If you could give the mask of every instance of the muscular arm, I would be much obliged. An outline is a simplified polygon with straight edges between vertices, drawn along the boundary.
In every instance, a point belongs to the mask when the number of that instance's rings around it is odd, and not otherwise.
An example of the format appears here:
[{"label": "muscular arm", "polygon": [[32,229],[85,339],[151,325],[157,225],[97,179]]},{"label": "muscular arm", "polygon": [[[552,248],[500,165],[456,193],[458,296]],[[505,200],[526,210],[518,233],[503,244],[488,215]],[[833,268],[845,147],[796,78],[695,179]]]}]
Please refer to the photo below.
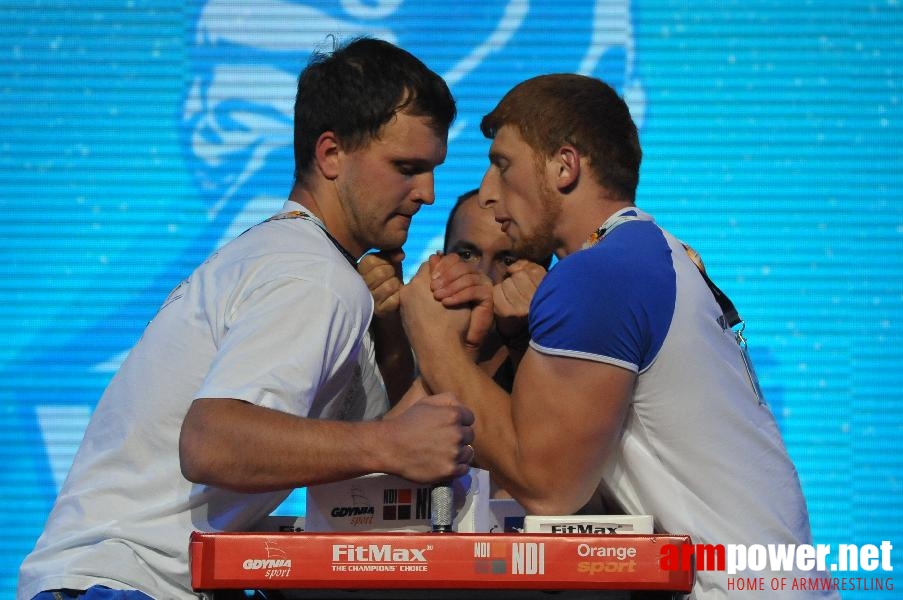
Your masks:
[{"label": "muscular arm", "polygon": [[405,254],[400,250],[385,251],[364,256],[358,266],[358,270],[370,290],[374,303],[374,314],[371,326],[376,352],[376,358],[387,392],[391,405],[397,403],[413,382],[415,375],[415,368],[412,351],[404,332],[399,311],[399,292],[402,286],[401,275],[401,265]]},{"label": "muscular arm", "polygon": [[371,326],[376,355],[376,361],[385,385],[390,404],[396,404],[413,383],[416,372],[412,351],[403,330],[398,312],[384,317],[374,317]]},{"label": "muscular arm", "polygon": [[179,446],[182,474],[190,481],[246,492],[259,492],[286,489],[349,478],[373,472],[392,473],[414,481],[426,483],[462,475],[467,471],[470,455],[464,446],[472,441],[472,414],[447,394],[420,399],[403,411],[390,413],[379,421],[349,422],[303,418],[234,399],[200,398],[193,402],[182,424]]},{"label": "muscular arm", "polygon": [[430,389],[452,392],[475,413],[476,461],[492,472],[495,479],[532,514],[567,514],[576,511],[588,500],[600,480],[606,459],[620,432],[636,376],[630,371],[606,364],[579,359],[548,356],[531,349],[526,352],[518,370],[512,395],[505,393],[475,363],[461,343],[461,332],[466,325],[455,311],[447,311],[431,298],[426,279],[422,270],[402,292],[402,307],[407,331],[417,354],[423,378]]},{"label": "muscular arm", "polygon": [[431,388],[452,391],[474,412],[476,460],[480,466],[489,470],[498,483],[523,505],[531,514],[570,514],[588,501],[599,482],[607,456],[620,433],[633,385],[634,375],[625,369],[578,359],[546,356],[531,349],[525,355],[518,370],[512,394],[508,395],[478,368],[456,353],[421,361],[421,371]]}]

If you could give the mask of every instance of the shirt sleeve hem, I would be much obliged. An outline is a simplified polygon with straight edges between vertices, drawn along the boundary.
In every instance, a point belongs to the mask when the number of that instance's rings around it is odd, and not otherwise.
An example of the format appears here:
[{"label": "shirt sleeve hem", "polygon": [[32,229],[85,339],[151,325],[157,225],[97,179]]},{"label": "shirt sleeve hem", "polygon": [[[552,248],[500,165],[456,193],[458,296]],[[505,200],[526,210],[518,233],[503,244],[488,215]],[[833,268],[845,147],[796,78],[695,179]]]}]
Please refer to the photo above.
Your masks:
[{"label": "shirt sleeve hem", "polygon": [[573,350],[565,350],[546,347],[539,344],[531,340],[530,347],[542,354],[546,355],[580,359],[609,364],[623,368],[635,373],[639,371],[638,365],[627,361],[607,356],[592,353]]}]

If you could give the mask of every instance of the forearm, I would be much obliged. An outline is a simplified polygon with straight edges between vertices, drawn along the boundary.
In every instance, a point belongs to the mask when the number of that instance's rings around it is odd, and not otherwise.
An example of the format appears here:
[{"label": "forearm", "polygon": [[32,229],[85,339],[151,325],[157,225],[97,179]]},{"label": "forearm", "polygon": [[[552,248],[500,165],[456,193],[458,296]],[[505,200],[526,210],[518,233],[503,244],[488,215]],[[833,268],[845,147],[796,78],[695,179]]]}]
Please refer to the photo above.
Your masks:
[{"label": "forearm", "polygon": [[191,481],[243,492],[260,492],[287,489],[354,477],[368,473],[383,471],[388,463],[380,439],[386,433],[379,430],[386,427],[380,422],[347,422],[306,419],[232,399],[199,399],[194,402],[183,423],[180,440],[180,457],[184,476]]},{"label": "forearm", "polygon": [[488,373],[475,364],[471,355],[461,347],[450,344],[441,346],[444,350],[422,355],[418,354],[421,376],[430,389],[453,392],[475,414],[475,465],[491,472],[496,482],[525,506],[539,506],[548,503],[555,488],[546,476],[548,465],[543,462],[531,462],[524,460],[525,450],[529,455],[528,442],[518,428],[511,396],[496,384]]},{"label": "forearm", "polygon": [[421,373],[430,388],[454,393],[475,415],[475,464],[490,471],[495,481],[516,499],[531,514],[572,514],[588,501],[601,480],[606,459],[618,437],[633,383],[633,374],[615,367],[601,368],[588,361],[561,358],[547,359],[528,349],[517,376],[512,394],[507,394],[457,346],[438,344],[434,347],[445,349],[420,359]]},{"label": "forearm", "polygon": [[402,410],[424,397],[433,393],[427,386],[422,377],[418,376],[414,380],[408,390],[402,396],[398,403],[394,404],[389,414],[395,410]]},{"label": "forearm", "polygon": [[385,385],[391,405],[396,404],[410,387],[415,379],[415,364],[412,350],[405,334],[399,313],[395,312],[381,317],[374,317],[371,327],[371,332],[373,336],[377,363]]},{"label": "forearm", "polygon": [[[543,405],[555,397],[541,391],[538,395],[517,396],[517,380],[514,398],[501,389],[478,365],[474,342],[484,344],[485,333],[492,321],[491,294],[487,296],[485,286],[472,284],[463,291],[457,291],[465,277],[455,278],[452,272],[460,266],[458,257],[449,255],[445,271],[442,263],[435,260],[421,266],[414,278],[401,291],[401,309],[406,331],[417,356],[420,373],[428,388],[436,392],[451,392],[474,413],[474,445],[476,452],[476,464],[491,471],[496,480],[529,511],[550,513],[576,510],[586,499],[578,500],[585,490],[583,485],[556,486],[562,469],[558,462],[562,455],[561,448],[571,441],[561,436],[552,439]],[[583,475],[576,466],[570,469],[564,482]],[[524,386],[542,391],[549,384]]]}]

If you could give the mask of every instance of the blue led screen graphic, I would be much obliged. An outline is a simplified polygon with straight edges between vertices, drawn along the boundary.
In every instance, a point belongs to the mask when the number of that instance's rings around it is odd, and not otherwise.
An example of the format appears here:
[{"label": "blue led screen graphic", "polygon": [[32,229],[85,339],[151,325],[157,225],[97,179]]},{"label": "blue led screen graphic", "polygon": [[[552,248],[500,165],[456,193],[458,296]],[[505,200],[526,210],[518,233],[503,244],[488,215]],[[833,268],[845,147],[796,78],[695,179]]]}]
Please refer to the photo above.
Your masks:
[{"label": "blue led screen graphic", "polygon": [[[292,106],[296,77],[313,48],[330,48],[328,36],[374,35],[400,44],[445,77],[458,101],[459,117],[452,130],[447,161],[436,174],[437,202],[417,215],[407,247],[406,274],[439,245],[447,212],[457,195],[479,183],[489,146],[478,130],[479,120],[511,86],[528,77],[546,72],[578,72],[604,78],[625,95],[640,129],[645,152],[637,204],[701,253],[711,275],[739,306],[763,388],[801,475],[816,543],[903,544],[903,352],[897,339],[903,317],[903,110],[903,9],[898,2],[737,2],[487,0],[472,2],[398,0],[146,2],[139,1],[0,2],[0,126],[0,292],[2,340],[0,360],[0,598],[13,597],[19,563],[38,536],[94,405],[118,365],[170,289],[212,250],[281,207],[292,182]],[[843,598],[895,597],[891,591],[856,590]],[[296,495],[279,511],[303,513],[303,497]],[[903,567],[897,547],[893,565]]]}]

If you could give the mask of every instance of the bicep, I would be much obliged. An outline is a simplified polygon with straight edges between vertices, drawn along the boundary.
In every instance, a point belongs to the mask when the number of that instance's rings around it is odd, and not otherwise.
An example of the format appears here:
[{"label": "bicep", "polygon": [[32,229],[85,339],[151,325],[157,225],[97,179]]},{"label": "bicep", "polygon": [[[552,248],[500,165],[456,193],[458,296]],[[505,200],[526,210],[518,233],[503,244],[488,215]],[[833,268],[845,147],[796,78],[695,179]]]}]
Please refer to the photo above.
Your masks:
[{"label": "bicep", "polygon": [[633,389],[636,375],[630,370],[602,362],[543,354],[530,348],[520,363],[512,395],[512,419],[517,433],[519,458],[534,483],[531,488],[561,490],[548,499],[548,511],[570,513],[587,501],[601,479],[606,460],[620,434]]}]

